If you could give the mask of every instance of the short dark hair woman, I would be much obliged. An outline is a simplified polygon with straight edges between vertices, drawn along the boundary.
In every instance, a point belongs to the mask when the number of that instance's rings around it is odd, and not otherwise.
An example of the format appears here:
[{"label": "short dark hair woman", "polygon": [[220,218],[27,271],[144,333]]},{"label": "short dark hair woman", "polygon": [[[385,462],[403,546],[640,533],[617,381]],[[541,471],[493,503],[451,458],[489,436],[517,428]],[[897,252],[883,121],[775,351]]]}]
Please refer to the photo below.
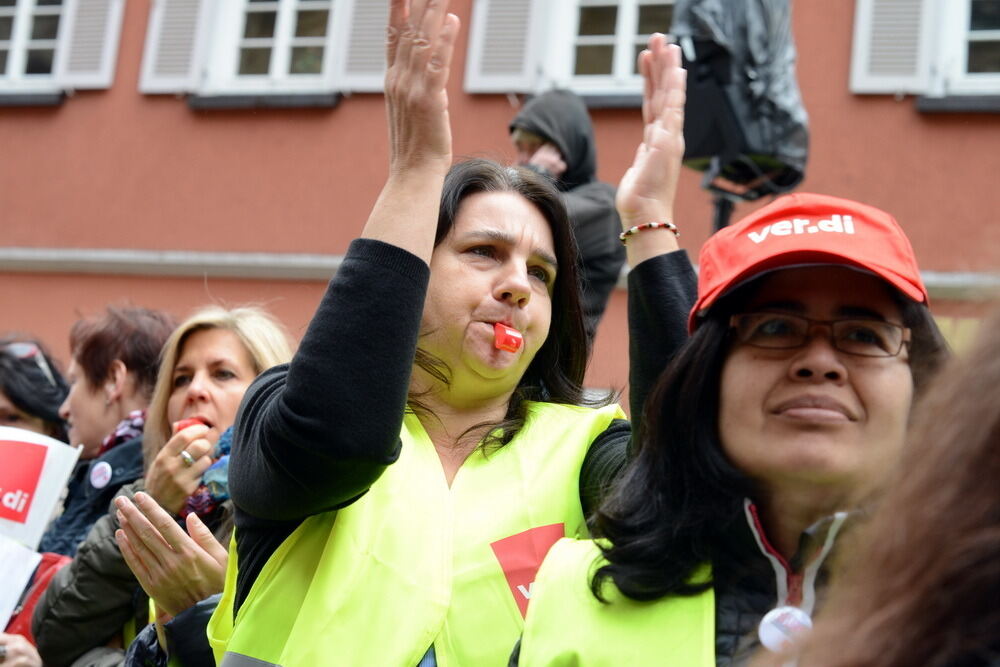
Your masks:
[{"label": "short dark hair woman", "polygon": [[849,200],[813,194],[786,195],[709,239],[700,253],[699,297],[690,315],[691,336],[650,394],[638,452],[594,521],[599,542],[561,541],[550,553],[538,577],[520,651],[520,665],[548,665],[559,656],[574,664],[641,664],[655,655],[669,655],[675,665],[742,665],[760,644],[774,648],[809,624],[826,559],[849,517],[859,489],[870,488],[902,448],[913,402],[947,352],[927,306],[927,295],[910,245],[895,219],[883,211]]},{"label": "short dark hair woman", "polygon": [[161,348],[175,326],[174,318],[162,312],[136,306],[109,306],[102,313],[78,320],[70,330],[71,360],[66,374],[70,387],[58,413],[66,421],[70,446],[82,446],[79,462],[70,479],[62,513],[52,522],[41,539],[39,550],[73,556],[95,521],[107,511],[108,503],[120,487],[141,477],[143,473],[142,438],[146,410],[152,393]]}]

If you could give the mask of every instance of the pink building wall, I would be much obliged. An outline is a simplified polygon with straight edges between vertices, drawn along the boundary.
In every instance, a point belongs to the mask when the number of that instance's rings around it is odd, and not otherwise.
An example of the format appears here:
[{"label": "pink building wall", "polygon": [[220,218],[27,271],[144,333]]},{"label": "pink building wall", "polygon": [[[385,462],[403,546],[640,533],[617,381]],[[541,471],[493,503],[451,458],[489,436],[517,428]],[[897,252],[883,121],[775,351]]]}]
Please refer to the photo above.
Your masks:
[{"label": "pink building wall", "polygon": [[[362,94],[344,98],[335,109],[192,111],[180,97],[142,95],[137,88],[150,2],[127,2],[114,85],[106,91],[78,92],[56,108],[0,108],[0,157],[1,247],[90,248],[341,254],[360,231],[386,173],[386,139],[381,95]],[[807,177],[801,188],[859,199],[892,211],[908,231],[924,270],[1000,273],[1000,186],[1000,114],[921,114],[911,98],[851,95],[848,85],[853,16],[850,2],[795,2],[793,23],[799,54],[798,76],[811,124],[811,151]],[[324,289],[323,281],[278,281],[7,272],[0,265],[0,329],[38,334],[65,361],[67,329],[78,317],[98,312],[105,304],[126,301],[167,310],[181,317],[207,301],[263,303],[279,316],[296,338],[304,329]],[[456,156],[475,155],[511,160],[505,126],[516,110],[506,95],[468,95],[462,90],[467,32],[462,32],[449,88]],[[630,161],[641,131],[639,109],[594,109],[600,177],[615,183]],[[623,388],[627,382],[625,292],[617,291],[599,332],[588,380],[591,385]],[[687,171],[682,178],[677,213],[683,244],[694,258],[710,230],[712,211],[709,196],[699,188],[700,175]],[[934,308],[945,314],[979,313],[984,306],[939,301]],[[472,0],[452,0],[453,9],[468,27]],[[737,217],[752,211],[754,205],[740,205]]]}]

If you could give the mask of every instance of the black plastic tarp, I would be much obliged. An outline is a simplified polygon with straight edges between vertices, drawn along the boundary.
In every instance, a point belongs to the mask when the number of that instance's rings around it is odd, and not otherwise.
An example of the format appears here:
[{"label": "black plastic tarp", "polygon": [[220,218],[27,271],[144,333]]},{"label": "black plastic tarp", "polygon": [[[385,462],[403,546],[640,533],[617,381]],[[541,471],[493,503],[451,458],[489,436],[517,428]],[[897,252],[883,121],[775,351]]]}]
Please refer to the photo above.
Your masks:
[{"label": "black plastic tarp", "polygon": [[795,74],[796,53],[791,30],[790,0],[676,0],[671,31],[682,46],[688,71],[688,97],[685,120],[686,166],[707,172],[706,185],[747,200],[792,189],[803,179],[808,153],[808,123]]}]

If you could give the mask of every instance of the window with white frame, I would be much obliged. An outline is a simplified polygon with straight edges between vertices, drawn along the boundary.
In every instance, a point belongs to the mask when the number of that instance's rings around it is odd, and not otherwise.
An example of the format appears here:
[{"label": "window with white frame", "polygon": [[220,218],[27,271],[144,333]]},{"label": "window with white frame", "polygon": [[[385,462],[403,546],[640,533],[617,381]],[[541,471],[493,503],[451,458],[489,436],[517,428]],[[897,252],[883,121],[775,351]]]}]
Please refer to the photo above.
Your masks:
[{"label": "window with white frame", "polygon": [[23,0],[0,0],[0,73],[10,81],[26,80],[30,77],[51,76],[53,72],[58,40],[59,26],[63,11],[62,0],[36,0],[31,2]]},{"label": "window with white frame", "polygon": [[966,36],[966,73],[971,74],[1000,74],[1000,0],[971,0],[969,10],[968,30]]},{"label": "window with white frame", "polygon": [[241,76],[283,76],[322,75],[331,15],[331,0],[301,0],[283,3],[276,0],[250,0],[244,12],[243,22],[244,28],[240,43],[237,73]]},{"label": "window with white frame", "polygon": [[651,0],[640,0],[612,2],[605,0],[580,0],[578,8],[573,53],[573,76],[609,76],[621,80],[629,79],[638,74],[636,67],[638,54],[644,49],[650,35],[655,32],[668,32],[671,24],[674,3]]},{"label": "window with white frame", "polygon": [[641,94],[642,85],[636,64],[637,57],[653,32],[669,33],[674,7],[674,0],[474,0],[465,83],[468,92],[535,92],[553,87],[564,87],[589,95]]},{"label": "window with white frame", "polygon": [[113,80],[124,0],[0,0],[0,94],[54,92],[76,88],[107,88]]},{"label": "window with white frame", "polygon": [[288,94],[322,94],[338,92],[381,90],[384,67],[384,28],[387,17],[387,2],[365,0],[168,0],[157,0],[151,13],[139,89],[148,93],[192,93],[205,96]]},{"label": "window with white frame", "polygon": [[932,97],[971,95],[1000,95],[1000,0],[856,0],[851,79],[851,91],[859,93],[912,93]]}]

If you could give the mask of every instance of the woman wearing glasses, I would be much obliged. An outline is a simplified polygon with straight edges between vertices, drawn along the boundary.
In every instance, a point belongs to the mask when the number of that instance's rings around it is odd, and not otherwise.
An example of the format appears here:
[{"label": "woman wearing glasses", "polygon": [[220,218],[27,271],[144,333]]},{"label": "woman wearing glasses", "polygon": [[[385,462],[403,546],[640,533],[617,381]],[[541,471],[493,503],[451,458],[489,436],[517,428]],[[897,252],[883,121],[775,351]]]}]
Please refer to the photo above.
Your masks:
[{"label": "woman wearing glasses", "polygon": [[692,336],[661,377],[646,406],[646,426],[636,457],[595,519],[599,542],[562,540],[551,550],[536,579],[517,665],[580,664],[655,664],[698,665],[743,665],[760,645],[777,648],[808,625],[829,553],[851,516],[852,498],[885,471],[902,447],[913,400],[947,352],[927,307],[927,297],[911,247],[894,218],[882,211],[853,201],[811,194],[788,195],[710,238],[701,251],[698,299],[688,319]]},{"label": "woman wearing glasses", "polygon": [[66,396],[68,388],[62,376],[48,360],[44,351],[37,342],[28,340],[0,340],[0,426],[26,429],[63,441],[67,440],[66,424],[59,414],[59,408]]},{"label": "woman wearing glasses", "polygon": [[62,514],[49,526],[40,543],[39,550],[73,556],[95,521],[105,513],[116,489],[142,476],[142,434],[145,415],[155,381],[160,350],[174,327],[174,320],[164,313],[139,307],[108,307],[103,314],[77,321],[70,331],[71,360],[67,373],[70,389],[58,413],[67,422],[70,445],[82,447],[80,461],[70,480]]}]

